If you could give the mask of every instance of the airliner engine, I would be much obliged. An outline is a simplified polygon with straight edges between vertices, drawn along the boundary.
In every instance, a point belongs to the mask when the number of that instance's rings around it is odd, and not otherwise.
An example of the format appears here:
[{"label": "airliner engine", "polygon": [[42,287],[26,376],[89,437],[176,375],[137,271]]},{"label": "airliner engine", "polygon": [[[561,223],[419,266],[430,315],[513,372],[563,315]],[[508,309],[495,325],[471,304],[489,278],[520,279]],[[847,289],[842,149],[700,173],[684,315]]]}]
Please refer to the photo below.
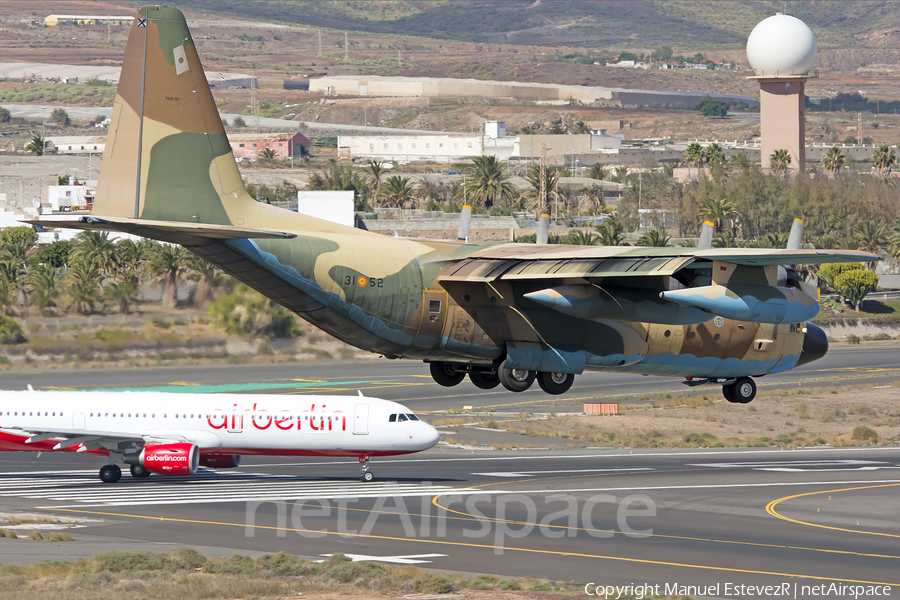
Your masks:
[{"label": "airliner engine", "polygon": [[198,470],[200,458],[199,448],[196,444],[182,443],[146,445],[137,457],[125,457],[125,462],[131,464],[139,464],[152,473],[167,475],[192,475]]}]

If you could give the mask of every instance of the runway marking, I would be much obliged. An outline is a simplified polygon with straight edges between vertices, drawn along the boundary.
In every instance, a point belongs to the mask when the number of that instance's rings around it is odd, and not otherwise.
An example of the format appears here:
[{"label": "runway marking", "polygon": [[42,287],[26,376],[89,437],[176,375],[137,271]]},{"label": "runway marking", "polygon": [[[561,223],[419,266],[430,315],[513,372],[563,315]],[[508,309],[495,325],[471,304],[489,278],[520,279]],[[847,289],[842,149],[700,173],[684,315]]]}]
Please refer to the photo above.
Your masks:
[{"label": "runway marking", "polygon": [[181,477],[157,476],[147,480],[138,480],[127,477],[116,484],[104,484],[97,478],[95,470],[72,472],[57,472],[50,474],[0,474],[0,497],[20,497],[38,500],[61,502],[78,502],[68,506],[117,506],[172,505],[248,501],[263,502],[277,500],[310,499],[329,499],[432,496],[436,493],[468,493],[471,488],[456,488],[444,485],[433,485],[429,482],[399,482],[390,481],[366,483],[315,478],[300,478],[290,475],[270,475],[262,473],[236,473],[230,474],[203,472],[193,476]]},{"label": "runway marking", "polygon": [[528,477],[529,475],[552,474],[585,473],[600,473],[623,472],[648,471],[656,471],[654,468],[647,467],[645,468],[620,468],[598,469],[566,470],[531,471],[503,472],[493,472],[471,473],[471,475],[476,475],[508,478],[509,477]]},{"label": "runway marking", "polygon": [[[878,488],[900,486],[900,483],[893,482],[880,485],[874,485],[823,491],[792,495],[771,501],[766,507],[766,512],[775,517],[783,520],[807,526],[839,531],[878,536],[896,538],[900,538],[900,535],[881,532],[877,532],[851,529],[825,525],[797,520],[785,516],[775,510],[776,506],[785,501],[801,497],[824,494]],[[854,482],[857,483],[884,483],[882,482]],[[850,482],[834,482],[838,484],[848,483]]]},{"label": "runway marking", "polygon": [[[50,508],[50,510],[107,516],[204,525],[231,527],[245,529],[250,528],[263,530],[290,531],[300,534],[310,534],[336,536],[343,538],[353,538],[396,541],[412,543],[421,543],[439,546],[447,546],[485,549],[493,552],[496,547],[492,544],[481,544],[454,541],[403,537],[368,534],[287,528],[254,524],[198,520],[134,514],[79,510],[67,508]],[[573,557],[652,565],[659,565],[701,570],[801,578],[824,581],[837,581],[870,585],[879,585],[900,586],[900,583],[880,582],[804,574],[756,570],[686,563],[682,563],[625,557],[531,548],[506,546],[504,550],[510,552],[537,554],[550,556]]]},{"label": "runway marking", "polygon": [[843,460],[826,460],[810,461],[796,460],[774,461],[755,461],[712,463],[691,463],[686,466],[721,468],[749,468],[755,470],[796,472],[801,471],[807,472],[832,471],[871,470],[882,468],[897,468],[893,466],[860,466],[855,468],[835,469],[803,469],[798,467],[847,467],[851,465],[890,465],[890,463],[883,461],[845,459]]},{"label": "runway marking", "polygon": [[[344,555],[352,560],[352,562],[369,561],[373,561],[407,565],[431,563],[434,561],[426,560],[421,560],[427,558],[436,558],[450,556],[445,554],[423,554],[413,555],[391,556],[375,556],[355,554],[350,554],[344,553]],[[331,557],[333,554],[319,554],[323,557]]]}]

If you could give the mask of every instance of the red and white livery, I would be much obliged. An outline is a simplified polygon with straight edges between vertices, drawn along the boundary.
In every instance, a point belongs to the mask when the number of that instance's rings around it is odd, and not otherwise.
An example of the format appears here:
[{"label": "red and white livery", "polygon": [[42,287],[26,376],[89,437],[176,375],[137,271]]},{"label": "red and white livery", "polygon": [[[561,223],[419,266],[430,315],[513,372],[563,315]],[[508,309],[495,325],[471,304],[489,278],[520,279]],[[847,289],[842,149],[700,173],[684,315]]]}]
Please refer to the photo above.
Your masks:
[{"label": "red and white livery", "polygon": [[199,394],[177,394],[153,392],[134,392],[4,391],[0,403],[0,451],[62,451],[106,455],[110,462],[99,470],[100,479],[112,484],[122,477],[118,461],[129,465],[132,476],[142,478],[154,473],[164,475],[192,475],[200,468],[238,468],[244,455],[301,456],[356,456],[361,464],[361,481],[371,481],[374,477],[367,464],[371,457],[415,453],[435,446],[440,434],[406,407],[394,402],[360,396],[311,396]]}]

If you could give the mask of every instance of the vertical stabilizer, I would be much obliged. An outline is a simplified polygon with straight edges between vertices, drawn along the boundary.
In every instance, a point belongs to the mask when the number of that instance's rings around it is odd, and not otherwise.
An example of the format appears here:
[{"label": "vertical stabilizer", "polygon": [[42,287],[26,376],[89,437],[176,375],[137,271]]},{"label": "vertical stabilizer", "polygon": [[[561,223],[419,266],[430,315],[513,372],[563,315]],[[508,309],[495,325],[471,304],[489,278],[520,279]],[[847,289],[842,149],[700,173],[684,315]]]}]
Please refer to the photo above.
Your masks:
[{"label": "vertical stabilizer", "polygon": [[177,9],[161,6],[145,6],[138,11],[130,31],[112,115],[93,212],[97,216],[121,217],[209,224],[259,226],[259,209],[245,190],[212,95],[183,14]]}]

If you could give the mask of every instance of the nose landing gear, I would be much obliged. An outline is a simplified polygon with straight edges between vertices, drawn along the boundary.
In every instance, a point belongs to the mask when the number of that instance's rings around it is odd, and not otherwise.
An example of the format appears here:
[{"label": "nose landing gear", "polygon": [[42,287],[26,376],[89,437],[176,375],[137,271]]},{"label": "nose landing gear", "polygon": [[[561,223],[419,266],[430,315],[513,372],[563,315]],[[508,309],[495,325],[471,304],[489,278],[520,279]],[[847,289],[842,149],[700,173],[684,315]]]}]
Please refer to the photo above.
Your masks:
[{"label": "nose landing gear", "polygon": [[369,458],[367,454],[359,457],[359,461],[361,465],[361,470],[360,481],[365,483],[370,482],[374,480],[374,474],[369,470],[368,463]]}]

